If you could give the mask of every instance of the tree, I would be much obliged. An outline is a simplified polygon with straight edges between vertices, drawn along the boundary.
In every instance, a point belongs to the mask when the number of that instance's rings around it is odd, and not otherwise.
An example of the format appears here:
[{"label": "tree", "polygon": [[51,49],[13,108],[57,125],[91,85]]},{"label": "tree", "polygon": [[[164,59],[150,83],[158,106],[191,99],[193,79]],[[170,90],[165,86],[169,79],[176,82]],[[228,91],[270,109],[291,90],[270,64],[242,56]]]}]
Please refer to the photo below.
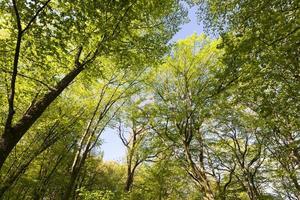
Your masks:
[{"label": "tree", "polygon": [[300,83],[299,78],[298,56],[297,37],[299,34],[299,28],[297,25],[297,17],[299,13],[299,6],[297,1],[284,1],[276,0],[271,2],[266,0],[260,1],[236,1],[226,2],[217,0],[199,1],[201,15],[207,25],[218,28],[219,32],[222,37],[222,42],[219,47],[225,50],[223,61],[227,68],[227,77],[234,76],[238,77],[235,97],[241,101],[264,118],[268,118],[269,123],[273,130],[275,124],[280,125],[281,129],[285,129],[284,125],[287,120],[290,128],[290,134],[294,134],[299,127],[299,97],[298,88]]},{"label": "tree", "polygon": [[210,114],[210,109],[214,102],[213,98],[217,93],[220,88],[218,84],[214,81],[214,73],[222,69],[221,63],[217,62],[219,53],[216,48],[218,41],[211,42],[205,35],[198,36],[194,35],[177,43],[172,53],[166,60],[159,70],[157,77],[157,81],[153,82],[154,104],[157,110],[155,114],[153,125],[159,135],[162,135],[174,149],[175,153],[179,155],[179,159],[184,160],[184,166],[189,174],[194,180],[198,186],[204,199],[215,199],[211,180],[208,176],[206,169],[206,156],[204,151],[205,143],[205,136],[201,130],[201,126]]},{"label": "tree", "polygon": [[[70,135],[70,131],[65,129],[68,129],[69,127],[64,128],[60,127],[59,128],[59,123],[54,123],[53,125],[48,128],[46,134],[42,136],[42,143],[40,144],[39,144],[38,148],[33,148],[33,150],[29,149],[30,150],[24,151],[20,156],[21,158],[18,164],[16,160],[13,162],[2,181],[0,191],[0,197],[2,197],[5,192],[6,191],[25,173],[29,166],[33,161],[37,157],[49,148],[68,132]],[[33,140],[37,141],[41,140],[36,136]],[[70,124],[72,125],[74,122]]]},{"label": "tree", "polygon": [[[166,152],[162,152],[153,162],[143,165],[140,169],[137,175],[135,183],[135,188],[132,192],[130,197],[137,200],[142,198],[145,199],[159,199],[157,200],[167,199],[171,200],[182,199],[195,200],[201,198],[197,190],[194,185],[190,180],[190,176],[187,176],[186,172],[181,165],[181,161]],[[164,156],[160,155],[164,154]]]},{"label": "tree", "polygon": [[71,168],[70,173],[70,180],[64,195],[64,199],[69,199],[73,197],[74,190],[76,192],[77,181],[79,178],[81,171],[84,166],[86,160],[89,156],[91,152],[97,145],[100,139],[101,134],[107,127],[114,118],[120,109],[130,96],[134,94],[136,90],[134,85],[137,81],[136,76],[132,76],[124,77],[128,74],[126,72],[119,75],[117,71],[112,71],[111,78],[102,84],[97,96],[98,100],[90,116],[90,118],[87,122],[86,128],[83,128],[81,136]]},{"label": "tree", "polygon": [[[6,88],[1,94],[1,101],[5,102],[5,95],[9,96],[5,105],[8,109],[1,108],[4,118],[1,127],[2,132],[0,146],[0,168],[9,154],[23,136],[41,116],[50,105],[71,83],[81,72],[97,75],[101,70],[98,65],[93,65],[94,60],[104,57],[124,57],[121,67],[130,67],[131,60],[140,61],[146,59],[155,60],[161,56],[166,49],[166,44],[168,40],[176,30],[181,20],[176,14],[182,13],[180,6],[177,1],[136,1],[100,1],[87,2],[83,1],[75,1],[64,4],[59,1],[32,2],[24,1],[14,1],[10,2],[6,0],[1,3],[1,32],[4,32],[6,37],[0,39],[5,44],[1,51],[5,52],[5,57],[1,58],[1,77],[2,75],[1,87]],[[21,81],[21,77],[26,78],[26,82]],[[27,96],[27,90],[32,92]],[[11,20],[14,24],[7,24]],[[30,85],[38,87],[28,87]]]},{"label": "tree", "polygon": [[223,105],[221,108],[215,108],[215,114],[211,119],[212,121],[206,125],[207,133],[209,136],[210,143],[207,154],[210,155],[210,160],[212,172],[216,179],[219,188],[223,185],[219,192],[222,199],[232,198],[233,199],[238,197],[243,193],[247,194],[249,199],[261,199],[267,194],[263,184],[269,181],[265,173],[262,173],[266,166],[265,160],[268,155],[266,147],[266,139],[263,133],[265,130],[256,113],[242,106],[236,105],[231,105],[232,108]]},{"label": "tree", "polygon": [[[77,136],[74,132],[81,127],[81,124],[85,117],[84,113],[82,109],[83,104],[78,102],[73,98],[67,98],[55,103],[52,106],[60,112],[45,112],[45,116],[41,122],[40,120],[39,126],[34,126],[17,146],[14,151],[14,154],[8,158],[6,164],[2,169],[0,174],[1,196],[7,191],[16,191],[15,188],[18,188],[22,182],[27,182],[34,183],[34,181],[30,182],[35,178],[35,174],[31,171],[43,165],[44,159],[55,160],[57,155],[59,158],[62,154],[63,158],[68,153],[65,151],[73,146]],[[46,167],[51,171],[51,166],[50,164]],[[51,158],[49,151],[53,153],[53,157]],[[29,179],[28,174],[32,175]],[[60,151],[56,150],[60,148]],[[8,195],[6,196],[13,197]]]},{"label": "tree", "polygon": [[[295,191],[299,190],[298,186],[297,177],[299,171],[297,158],[299,149],[296,147],[299,142],[299,115],[300,111],[299,86],[299,59],[297,55],[299,51],[298,45],[299,27],[297,23],[299,12],[299,3],[296,1],[269,1],[265,0],[261,1],[235,1],[201,0],[196,2],[199,6],[199,15],[206,23],[207,27],[214,27],[220,34],[222,38],[222,43],[218,46],[224,50],[224,55],[223,62],[227,68],[223,77],[224,80],[228,77],[237,77],[233,89],[229,91],[231,98],[234,98],[236,103],[242,104],[258,114],[261,120],[265,122],[265,137],[269,140],[266,146],[269,152],[277,161],[272,162],[274,166],[280,166],[286,171],[278,170],[279,176],[285,180],[275,181],[284,183],[285,192],[278,192],[282,198],[299,198],[299,194]],[[280,154],[276,149],[280,149]],[[278,191],[282,189],[276,189]]]},{"label": "tree", "polygon": [[138,100],[127,102],[127,106],[125,106],[123,112],[124,112],[122,117],[119,117],[118,134],[122,142],[127,150],[126,154],[127,176],[125,185],[124,190],[128,193],[132,191],[132,189],[136,172],[140,165],[147,161],[149,161],[157,155],[152,155],[149,149],[151,149],[147,141],[150,139],[149,130],[149,126],[147,117],[142,115],[143,113],[139,105],[143,103],[143,101],[137,99],[137,95],[132,97]]}]

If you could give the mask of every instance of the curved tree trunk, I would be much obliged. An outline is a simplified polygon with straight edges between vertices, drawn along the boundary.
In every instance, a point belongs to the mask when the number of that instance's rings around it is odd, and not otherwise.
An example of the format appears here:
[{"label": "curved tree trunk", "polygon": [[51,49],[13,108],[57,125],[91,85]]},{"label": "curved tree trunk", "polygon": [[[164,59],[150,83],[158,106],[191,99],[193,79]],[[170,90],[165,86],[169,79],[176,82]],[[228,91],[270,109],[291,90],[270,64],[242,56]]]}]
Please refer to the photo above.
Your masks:
[{"label": "curved tree trunk", "polygon": [[189,166],[191,170],[191,172],[189,173],[199,186],[201,191],[203,195],[203,199],[206,200],[214,200],[215,198],[212,191],[209,180],[208,179],[204,170],[203,166],[197,166],[194,162],[192,158],[192,156],[189,149],[189,144],[185,142],[184,146],[186,158]]}]

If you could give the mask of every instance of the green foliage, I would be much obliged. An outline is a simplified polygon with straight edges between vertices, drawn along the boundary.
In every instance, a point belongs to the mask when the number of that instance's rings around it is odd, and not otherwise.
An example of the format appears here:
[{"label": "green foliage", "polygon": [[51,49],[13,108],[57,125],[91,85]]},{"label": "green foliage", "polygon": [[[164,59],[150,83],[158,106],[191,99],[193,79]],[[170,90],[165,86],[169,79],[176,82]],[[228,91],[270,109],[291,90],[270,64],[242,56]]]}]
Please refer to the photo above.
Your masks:
[{"label": "green foliage", "polygon": [[[181,23],[185,22],[187,11],[180,0],[125,0],[63,1],[59,0],[33,1],[1,0],[0,8],[0,154],[6,147],[6,139],[16,139],[15,126],[24,127],[26,131],[9,155],[0,171],[0,199],[63,199],[71,185],[70,199],[128,200],[153,199],[178,200],[182,199],[225,200],[279,200],[300,198],[299,165],[300,128],[299,33],[299,2],[295,0],[284,1],[280,0],[186,0],[187,4],[199,6],[199,17],[209,31],[220,35],[220,39],[212,39],[204,35],[193,35],[170,46],[169,41],[178,30]],[[107,128],[118,132],[127,149],[126,163],[109,162],[103,161],[100,135]],[[73,69],[82,69],[49,104],[43,98],[59,89],[62,80],[70,75]],[[32,117],[29,111],[47,103],[46,110],[41,110],[35,121],[19,121],[24,117]],[[133,175],[130,189],[125,189],[129,175]],[[11,115],[13,123],[6,123]],[[14,93],[12,108],[10,97]]]},{"label": "green foliage", "polygon": [[83,200],[96,200],[94,199],[101,200],[113,200],[114,198],[114,193],[113,193],[110,191],[88,191],[84,189],[86,188],[81,188],[76,191],[79,193],[79,198]]},{"label": "green foliage", "polygon": [[190,180],[186,173],[181,167],[179,162],[175,160],[169,158],[144,167],[146,168],[141,169],[137,178],[135,186],[130,199],[164,199],[168,200],[185,199],[190,200],[197,199],[198,195],[193,183]]}]

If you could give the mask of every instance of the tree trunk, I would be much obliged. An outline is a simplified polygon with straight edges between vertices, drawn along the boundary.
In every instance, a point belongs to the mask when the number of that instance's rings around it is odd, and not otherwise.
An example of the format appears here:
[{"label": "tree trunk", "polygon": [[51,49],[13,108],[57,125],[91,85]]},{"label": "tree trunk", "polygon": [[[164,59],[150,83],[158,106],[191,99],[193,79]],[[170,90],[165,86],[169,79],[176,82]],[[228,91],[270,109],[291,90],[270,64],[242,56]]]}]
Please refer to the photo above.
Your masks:
[{"label": "tree trunk", "polygon": [[5,130],[0,139],[0,169],[1,169],[6,159],[12,150],[23,136],[29,129],[37,120],[54,100],[59,96],[62,92],[77,76],[84,68],[82,65],[77,67],[67,74],[57,85],[54,90],[51,91],[44,95],[44,97],[36,103],[30,107],[26,113],[22,117],[15,125]]},{"label": "tree trunk", "polygon": [[71,170],[71,177],[65,193],[63,199],[66,200],[70,199],[73,195],[74,191],[76,187],[76,182],[79,176],[81,168],[83,167],[87,157],[90,151],[90,149],[92,142],[92,138],[93,134],[90,134],[89,138],[87,139],[87,143],[84,149],[84,151],[82,155],[81,154],[81,148],[83,148],[85,142],[84,140],[89,133],[89,130],[87,130],[83,136],[82,136],[79,148],[75,156]]},{"label": "tree trunk", "polygon": [[125,186],[125,192],[130,192],[132,186],[134,174],[130,172],[128,172],[127,177],[126,183]]},{"label": "tree trunk", "polygon": [[65,200],[69,200],[73,195],[74,190],[76,181],[79,173],[79,171],[78,170],[74,171],[71,175],[71,177],[65,193],[64,196],[63,200],[64,199]]},{"label": "tree trunk", "polygon": [[190,168],[191,168],[191,172],[190,174],[195,181],[196,181],[200,188],[200,190],[203,194],[203,199],[206,200],[213,200],[215,199],[208,179],[205,173],[203,166],[196,166],[196,165],[193,160],[189,148],[189,144],[185,143],[184,145],[186,158]]}]

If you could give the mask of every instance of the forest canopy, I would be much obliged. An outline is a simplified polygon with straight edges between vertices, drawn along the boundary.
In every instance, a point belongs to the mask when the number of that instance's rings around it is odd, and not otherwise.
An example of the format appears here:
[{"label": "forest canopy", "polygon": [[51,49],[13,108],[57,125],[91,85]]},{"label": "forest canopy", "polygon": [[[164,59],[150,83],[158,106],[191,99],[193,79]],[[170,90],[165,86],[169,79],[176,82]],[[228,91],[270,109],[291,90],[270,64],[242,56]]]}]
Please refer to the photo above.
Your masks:
[{"label": "forest canopy", "polygon": [[[23,199],[134,200],[300,200],[300,59],[299,0],[232,0],[228,1],[214,0],[93,0],[89,1],[79,0],[68,1],[54,0],[1,0],[0,8],[0,199],[16,200]],[[103,157],[101,136],[104,132],[117,135],[127,152],[122,162],[105,161]],[[182,40],[172,41],[173,36],[189,21],[188,12],[196,8],[198,23],[204,24],[205,33],[191,35]]]}]

